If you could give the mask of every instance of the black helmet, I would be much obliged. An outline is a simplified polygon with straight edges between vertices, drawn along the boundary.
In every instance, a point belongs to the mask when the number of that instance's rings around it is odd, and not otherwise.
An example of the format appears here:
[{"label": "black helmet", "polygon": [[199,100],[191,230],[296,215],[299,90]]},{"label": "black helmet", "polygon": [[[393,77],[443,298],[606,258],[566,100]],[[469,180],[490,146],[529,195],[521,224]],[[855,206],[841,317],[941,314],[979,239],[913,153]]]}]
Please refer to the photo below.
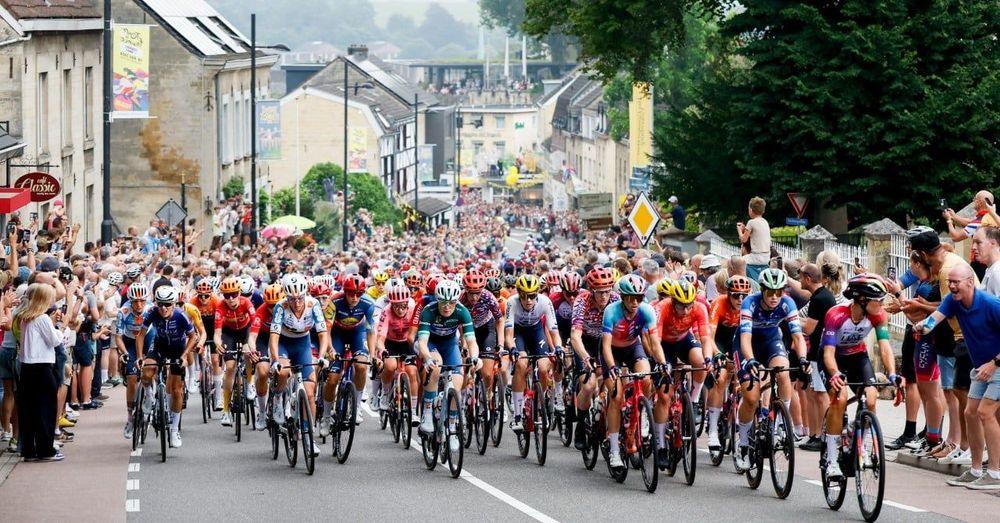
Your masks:
[{"label": "black helmet", "polygon": [[878,276],[866,273],[854,277],[850,279],[843,293],[845,298],[853,300],[861,299],[876,300],[882,300],[888,293],[885,285],[882,279]]},{"label": "black helmet", "polygon": [[926,252],[933,251],[940,245],[940,238],[935,230],[926,226],[918,226],[907,231],[906,235],[913,250]]},{"label": "black helmet", "polygon": [[515,284],[517,277],[511,274],[506,274],[503,281],[505,287],[513,287]]}]

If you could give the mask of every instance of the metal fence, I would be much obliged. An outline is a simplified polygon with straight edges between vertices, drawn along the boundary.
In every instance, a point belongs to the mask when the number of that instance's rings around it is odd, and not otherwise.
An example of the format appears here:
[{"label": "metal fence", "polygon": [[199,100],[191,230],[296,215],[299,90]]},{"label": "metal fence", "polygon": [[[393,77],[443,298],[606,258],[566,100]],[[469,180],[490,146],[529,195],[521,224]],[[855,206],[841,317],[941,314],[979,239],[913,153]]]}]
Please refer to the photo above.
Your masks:
[{"label": "metal fence", "polygon": [[797,247],[792,246],[779,243],[772,242],[772,246],[784,260],[804,259],[804,254],[802,250]]},{"label": "metal fence", "polygon": [[733,256],[738,256],[741,254],[740,249],[738,246],[730,244],[718,238],[713,238],[710,242],[710,247],[709,252],[720,258],[720,260],[727,260]]},{"label": "metal fence", "polygon": [[[895,234],[890,237],[890,248],[887,267],[891,267],[895,269],[897,278],[900,278],[909,268],[909,251],[905,235]],[[890,329],[900,333],[904,332],[906,324],[906,318],[901,312],[890,316],[889,321]],[[903,291],[908,298],[912,298],[914,289],[910,288]]]},{"label": "metal fence", "polygon": [[836,241],[828,240],[824,242],[824,249],[835,252],[841,260],[842,267],[844,270],[843,274],[850,278],[854,273],[853,268],[856,262],[865,267],[870,266],[868,249],[866,245],[857,246],[840,243]]}]

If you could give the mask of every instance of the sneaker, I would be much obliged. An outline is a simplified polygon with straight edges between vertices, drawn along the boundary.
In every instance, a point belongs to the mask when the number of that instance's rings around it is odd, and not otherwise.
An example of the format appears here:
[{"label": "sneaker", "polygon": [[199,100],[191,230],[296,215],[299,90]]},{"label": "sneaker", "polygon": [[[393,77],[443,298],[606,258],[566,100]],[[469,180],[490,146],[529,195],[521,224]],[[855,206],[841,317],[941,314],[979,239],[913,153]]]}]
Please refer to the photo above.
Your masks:
[{"label": "sneaker", "polygon": [[266,418],[262,415],[258,415],[255,419],[255,425],[254,423],[255,430],[260,431],[265,430],[267,426],[267,422]]},{"label": "sneaker", "polygon": [[194,381],[188,383],[187,390],[189,394],[198,394],[199,392],[198,383]]},{"label": "sneaker", "polygon": [[175,430],[171,430],[169,434],[169,446],[172,448],[179,448],[182,446],[182,442],[181,437],[179,431]]},{"label": "sneaker", "polygon": [[387,411],[390,407],[390,396],[387,392],[380,395],[379,404],[379,410],[383,411]]},{"label": "sneaker", "polygon": [[[967,450],[960,451],[959,455],[954,458],[950,461],[950,464],[957,465],[961,465],[968,466],[972,464],[971,449],[965,449]],[[939,463],[943,462],[939,460]]]},{"label": "sneaker", "polygon": [[62,428],[66,428],[75,427],[76,423],[72,421],[71,421],[64,416],[58,420],[58,427]]},{"label": "sneaker", "polygon": [[988,472],[984,472],[980,478],[969,484],[965,485],[968,488],[974,490],[1000,490],[1000,479],[993,478]]},{"label": "sneaker", "polygon": [[954,452],[958,447],[952,443],[948,442],[943,442],[940,444],[928,454],[928,457],[934,459],[940,459],[945,457]]},{"label": "sneaker", "polygon": [[359,425],[363,423],[364,418],[361,410],[359,408],[356,412],[355,419],[355,425]]},{"label": "sneaker", "polygon": [[807,441],[800,444],[798,448],[805,451],[814,452],[818,452],[824,449],[825,446],[822,440],[817,436],[810,436]]},{"label": "sneaker", "polygon": [[245,396],[248,401],[255,401],[257,395],[256,391],[256,387],[251,385],[252,384],[247,384],[245,394]]},{"label": "sneaker", "polygon": [[610,468],[615,469],[620,469],[625,468],[625,466],[620,455],[620,452],[613,452],[609,454],[609,464]]},{"label": "sneaker", "polygon": [[233,423],[230,412],[224,412],[221,419],[220,424],[221,422],[221,426],[227,427],[231,427]]},{"label": "sneaker", "polygon": [[[51,456],[40,458],[36,461],[43,462],[50,462],[61,461],[66,457],[59,451],[57,451]],[[984,476],[988,476],[985,473]]]},{"label": "sneaker", "polygon": [[319,433],[321,437],[327,437],[330,433],[332,422],[332,418],[329,416],[325,416],[321,418],[319,425]]},{"label": "sneaker", "polygon": [[749,446],[743,445],[739,445],[738,452],[734,455],[735,463],[736,468],[742,471],[747,471],[750,467],[749,450]]},{"label": "sneaker", "polygon": [[562,396],[557,394],[554,398],[554,403],[555,411],[561,413],[565,412],[565,404],[564,400]]},{"label": "sneaker", "polygon": [[432,414],[432,409],[428,408],[424,410],[419,428],[419,432],[425,434],[429,435],[434,433],[435,429]]},{"label": "sneaker", "polygon": [[111,378],[101,384],[101,388],[112,388],[114,385]]},{"label": "sneaker", "polygon": [[918,448],[909,450],[910,455],[917,457],[923,457],[927,456],[930,451],[933,450],[933,447],[938,445],[936,443],[932,445],[929,441],[925,440],[921,440],[921,444]]},{"label": "sneaker", "polygon": [[927,441],[925,437],[914,437],[904,444],[904,447],[909,449],[914,450],[921,448],[924,444]]},{"label": "sneaker", "polygon": [[[963,474],[959,476],[946,481],[947,484],[951,486],[960,486],[962,487],[967,486],[973,483],[980,478],[976,476],[970,470],[966,470]],[[989,474],[983,473],[984,476]]]},{"label": "sneaker", "polygon": [[110,379],[111,384],[112,382],[112,386],[118,386],[123,384],[124,380],[120,377],[115,377]]},{"label": "sneaker", "polygon": [[13,437],[12,432],[8,432],[4,431],[0,436],[0,442],[3,442],[8,441]]},{"label": "sneaker", "polygon": [[521,416],[515,416],[510,423],[510,427],[512,431],[519,432],[524,430],[522,421]]},{"label": "sneaker", "polygon": [[840,468],[837,460],[832,460],[826,464],[826,476],[828,480],[838,480],[843,478],[843,474]]},{"label": "sneaker", "polygon": [[67,405],[67,409],[65,410],[72,410],[77,411],[75,410],[80,410],[81,407],[79,403],[68,403]]},{"label": "sneaker", "polygon": [[449,436],[449,449],[452,454],[458,454],[460,447],[460,441],[457,434],[453,434]]},{"label": "sneaker", "polygon": [[717,430],[715,431],[710,431],[708,434],[708,445],[709,449],[716,450],[721,449],[721,442],[720,442]]},{"label": "sneaker", "polygon": [[62,443],[68,443],[74,441],[74,435],[71,433],[63,431],[65,432],[60,432],[60,434],[56,436],[55,441],[58,441]]},{"label": "sneaker", "polygon": [[80,414],[77,412],[67,408],[64,417],[69,420],[73,422],[75,422],[79,420]]},{"label": "sneaker", "polygon": [[214,409],[215,411],[219,411],[223,410],[222,400],[221,395],[215,397],[215,404]]},{"label": "sneaker", "polygon": [[[943,464],[948,464],[952,463],[957,459],[961,458],[965,454],[969,454],[970,457],[972,453],[968,450],[964,451],[959,447],[956,446],[951,452],[944,456],[938,458],[938,463]],[[971,459],[969,461],[971,464]]]},{"label": "sneaker", "polygon": [[915,439],[913,436],[901,435],[899,437],[885,445],[885,449],[894,451],[899,450]]},{"label": "sneaker", "polygon": [[127,421],[124,428],[124,436],[126,440],[131,440],[133,435],[133,423],[131,417]]},{"label": "sneaker", "polygon": [[321,451],[320,447],[314,442],[313,441],[312,448],[313,446],[312,453],[313,457],[317,457],[320,455]]},{"label": "sneaker", "polygon": [[91,402],[80,405],[83,410],[94,410],[98,408],[100,408],[101,404],[92,400]]}]

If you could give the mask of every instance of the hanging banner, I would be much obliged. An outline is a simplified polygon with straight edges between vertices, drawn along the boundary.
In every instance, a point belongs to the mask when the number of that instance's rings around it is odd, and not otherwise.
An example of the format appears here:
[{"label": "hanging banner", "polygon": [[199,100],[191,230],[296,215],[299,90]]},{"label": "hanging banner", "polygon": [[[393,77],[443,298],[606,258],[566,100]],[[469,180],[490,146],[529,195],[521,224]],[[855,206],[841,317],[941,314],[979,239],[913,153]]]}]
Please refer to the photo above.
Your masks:
[{"label": "hanging banner", "polygon": [[261,100],[256,103],[256,113],[258,149],[259,160],[276,160],[281,159],[281,139],[280,100]]},{"label": "hanging banner", "polygon": [[634,83],[632,91],[632,99],[629,103],[629,155],[631,168],[647,166],[653,153],[652,139],[653,125],[653,86],[648,83]]},{"label": "hanging banner", "polygon": [[348,141],[348,173],[365,173],[369,172],[367,162],[367,129],[363,127],[354,127],[349,128]]},{"label": "hanging banner", "polygon": [[417,166],[418,180],[421,182],[434,180],[433,160],[434,158],[434,144],[418,145],[418,155]]},{"label": "hanging banner", "polygon": [[128,118],[149,118],[149,44],[150,30],[148,25],[115,24],[113,28],[113,59],[112,63],[113,73],[112,83],[113,97],[113,118],[123,119]]}]

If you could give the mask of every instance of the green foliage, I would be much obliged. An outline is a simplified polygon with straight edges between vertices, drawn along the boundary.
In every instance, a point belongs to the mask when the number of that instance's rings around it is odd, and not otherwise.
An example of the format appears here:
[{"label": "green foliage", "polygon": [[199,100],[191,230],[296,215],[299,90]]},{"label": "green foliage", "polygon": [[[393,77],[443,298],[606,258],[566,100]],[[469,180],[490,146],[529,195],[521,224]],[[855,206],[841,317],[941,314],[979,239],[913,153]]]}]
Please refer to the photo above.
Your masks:
[{"label": "green foliage", "polygon": [[238,196],[243,196],[245,188],[243,177],[239,176],[234,176],[221,188],[226,199]]}]

